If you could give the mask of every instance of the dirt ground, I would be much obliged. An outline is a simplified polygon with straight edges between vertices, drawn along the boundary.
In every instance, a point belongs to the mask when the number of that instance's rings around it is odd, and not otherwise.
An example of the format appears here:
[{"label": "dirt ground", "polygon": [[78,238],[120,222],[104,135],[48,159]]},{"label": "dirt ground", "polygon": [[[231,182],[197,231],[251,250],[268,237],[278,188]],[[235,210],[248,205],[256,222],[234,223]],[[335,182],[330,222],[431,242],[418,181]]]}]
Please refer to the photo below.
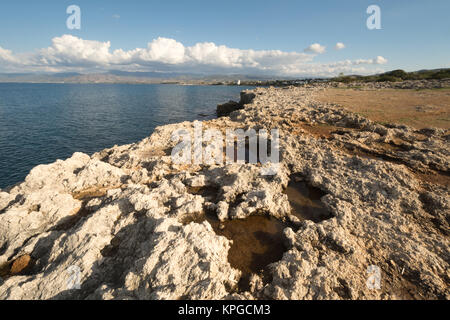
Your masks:
[{"label": "dirt ground", "polygon": [[321,102],[338,104],[350,111],[357,113],[374,121],[382,123],[398,123],[421,129],[427,127],[434,127],[446,129],[450,129],[450,88],[426,90],[385,89],[379,90],[338,89],[331,88],[318,93],[317,100]]}]

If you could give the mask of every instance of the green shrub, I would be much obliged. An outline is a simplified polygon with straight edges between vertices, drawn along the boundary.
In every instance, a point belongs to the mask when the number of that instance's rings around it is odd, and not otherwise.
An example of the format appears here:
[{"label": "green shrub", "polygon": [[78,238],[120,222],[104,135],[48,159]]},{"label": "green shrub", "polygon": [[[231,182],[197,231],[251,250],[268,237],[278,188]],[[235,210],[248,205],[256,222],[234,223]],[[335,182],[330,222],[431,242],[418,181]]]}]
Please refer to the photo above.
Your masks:
[{"label": "green shrub", "polygon": [[398,82],[403,80],[402,78],[394,77],[396,76],[386,75],[382,75],[378,78],[377,82]]},{"label": "green shrub", "polygon": [[403,70],[393,70],[395,71],[391,71],[384,74],[384,76],[391,76],[396,78],[405,79],[408,77],[408,73],[407,73]]},{"label": "green shrub", "polygon": [[429,76],[427,79],[435,79],[439,80],[447,78],[450,78],[450,70],[448,69],[444,70],[441,70],[430,75]]},{"label": "green shrub", "polygon": [[384,82],[388,81],[395,82],[406,80],[427,80],[434,79],[439,80],[443,79],[450,78],[450,69],[444,69],[435,71],[431,70],[415,72],[409,72],[409,73],[399,69],[400,70],[395,70],[378,75],[364,76],[345,76],[341,75],[331,80],[343,83],[351,83],[356,81],[371,82]]}]

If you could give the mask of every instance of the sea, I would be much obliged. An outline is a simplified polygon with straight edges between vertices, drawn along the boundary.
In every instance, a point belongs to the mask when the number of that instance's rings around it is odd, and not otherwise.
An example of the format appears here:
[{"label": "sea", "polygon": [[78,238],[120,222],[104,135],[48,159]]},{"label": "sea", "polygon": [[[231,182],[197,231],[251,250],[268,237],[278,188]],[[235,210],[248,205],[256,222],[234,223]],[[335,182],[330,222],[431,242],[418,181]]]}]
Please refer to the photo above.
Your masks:
[{"label": "sea", "polygon": [[68,159],[75,151],[91,154],[113,146],[137,142],[151,134],[157,126],[186,121],[214,119],[217,104],[239,99],[240,91],[251,88],[239,86],[191,86],[168,84],[84,84],[0,83],[0,188],[11,186],[24,180],[31,169],[37,165],[52,163],[58,159]]}]

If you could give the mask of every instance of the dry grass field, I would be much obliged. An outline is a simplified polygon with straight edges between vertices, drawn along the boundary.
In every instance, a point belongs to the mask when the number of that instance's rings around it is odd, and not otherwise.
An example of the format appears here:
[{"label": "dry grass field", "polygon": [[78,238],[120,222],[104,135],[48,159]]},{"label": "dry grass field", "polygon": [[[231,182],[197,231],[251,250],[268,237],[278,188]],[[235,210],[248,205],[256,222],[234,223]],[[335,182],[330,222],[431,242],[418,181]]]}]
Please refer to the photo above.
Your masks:
[{"label": "dry grass field", "polygon": [[399,123],[420,129],[427,127],[434,127],[446,129],[450,129],[450,88],[438,89],[417,90],[393,89],[371,90],[347,89],[337,89],[331,88],[320,92],[316,99],[321,102],[334,103],[342,106],[348,110],[359,114],[372,120],[382,123]]}]

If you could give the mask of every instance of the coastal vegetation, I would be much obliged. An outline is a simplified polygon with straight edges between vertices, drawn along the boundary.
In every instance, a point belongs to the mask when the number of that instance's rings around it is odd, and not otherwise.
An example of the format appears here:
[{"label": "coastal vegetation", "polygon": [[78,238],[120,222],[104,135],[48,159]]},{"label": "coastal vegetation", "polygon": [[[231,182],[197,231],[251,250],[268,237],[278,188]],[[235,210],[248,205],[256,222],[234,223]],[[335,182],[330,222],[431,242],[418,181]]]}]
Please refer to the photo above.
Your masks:
[{"label": "coastal vegetation", "polygon": [[395,70],[380,74],[367,76],[353,75],[349,75],[347,76],[343,75],[330,79],[333,81],[345,83],[358,82],[398,82],[408,80],[441,80],[450,78],[450,69],[448,68],[446,69],[426,70],[411,72],[407,72],[403,70]]}]

